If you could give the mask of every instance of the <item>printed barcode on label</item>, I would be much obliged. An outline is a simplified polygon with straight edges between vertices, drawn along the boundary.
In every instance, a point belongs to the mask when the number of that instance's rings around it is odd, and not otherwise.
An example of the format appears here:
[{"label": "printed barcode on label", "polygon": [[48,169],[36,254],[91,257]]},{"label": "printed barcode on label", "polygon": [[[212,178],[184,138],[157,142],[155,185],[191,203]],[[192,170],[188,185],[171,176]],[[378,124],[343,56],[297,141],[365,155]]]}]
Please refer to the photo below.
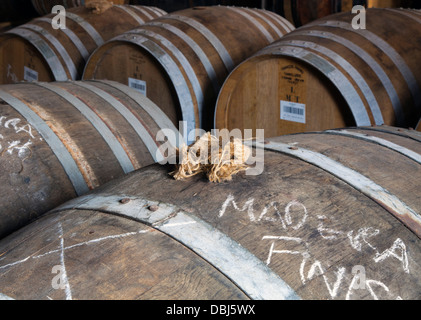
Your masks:
[{"label": "printed barcode on label", "polygon": [[304,104],[295,103],[287,101],[281,101],[281,119],[284,120],[296,122],[301,123],[306,123],[305,106]]},{"label": "printed barcode on label", "polygon": [[38,72],[29,68],[25,66],[24,67],[24,80],[28,81],[29,82],[38,81]]},{"label": "printed barcode on label", "polygon": [[142,80],[131,78],[129,78],[128,81],[129,88],[130,87],[134,89],[145,95],[146,95],[146,82]]}]

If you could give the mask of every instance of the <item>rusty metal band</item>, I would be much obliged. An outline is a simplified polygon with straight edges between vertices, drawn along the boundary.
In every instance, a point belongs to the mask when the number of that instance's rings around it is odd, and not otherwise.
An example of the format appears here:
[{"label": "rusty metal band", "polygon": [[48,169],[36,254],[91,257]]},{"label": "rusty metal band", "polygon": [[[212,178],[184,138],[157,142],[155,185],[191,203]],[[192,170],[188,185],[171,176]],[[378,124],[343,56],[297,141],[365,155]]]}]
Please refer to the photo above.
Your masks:
[{"label": "rusty metal band", "polygon": [[154,57],[165,70],[174,86],[179,101],[182,114],[182,119],[187,122],[187,126],[184,128],[186,132],[182,132],[183,136],[188,137],[187,133],[196,129],[195,109],[187,83],[183,75],[175,62],[156,42],[149,39],[148,38],[136,33],[125,33],[113,40],[132,43],[141,47]]},{"label": "rusty metal band", "polygon": [[[175,205],[152,201],[143,198],[123,195],[110,195],[92,194],[73,200],[57,208],[54,212],[74,209],[79,210],[93,210],[126,217],[145,224],[162,232],[184,245],[212,265],[220,272],[228,278],[250,298],[256,300],[296,300],[301,299],[292,288],[263,262],[249,251],[226,235],[199,218],[182,210]],[[147,208],[152,205],[159,205],[159,209],[153,213]],[[122,198],[130,199],[130,201],[124,204],[119,203]]]},{"label": "rusty metal band", "polygon": [[58,84],[55,85],[46,83],[36,82],[34,84],[44,88],[52,92],[61,97],[71,104],[75,108],[91,123],[104,140],[111,150],[118,161],[125,174],[134,171],[134,168],[127,154],[119,141],[103,120],[87,105],[75,96],[59,86]]},{"label": "rusty metal band", "polygon": [[367,134],[364,134],[347,130],[328,130],[321,133],[326,134],[338,135],[356,139],[377,144],[399,153],[412,160],[421,165],[421,154],[415,152],[411,150],[399,145],[385,139],[380,138],[375,136],[371,136]]},{"label": "rusty metal band", "polygon": [[160,153],[157,145],[154,139],[145,127],[133,113],[124,105],[114,97],[105,91],[86,82],[82,81],[78,81],[73,83],[73,84],[84,88],[94,93],[101,98],[106,101],[128,122],[135,131],[140,139],[142,140],[155,162],[160,161],[164,158]]},{"label": "rusty metal band", "polygon": [[[79,38],[73,31],[68,28],[64,28],[66,29],[58,29],[59,33],[60,31],[62,32],[66,34],[66,35],[72,42],[78,50],[81,55],[85,61],[87,61],[90,55],[88,51],[82,42]],[[38,18],[35,20],[39,21],[42,21],[50,24],[52,23],[52,19],[43,17],[44,18]]]},{"label": "rusty metal band", "polygon": [[406,63],[397,51],[388,43],[380,37],[374,33],[365,29],[359,29],[357,30],[353,29],[351,24],[349,23],[338,21],[326,21],[318,26],[323,26],[343,29],[349,31],[356,33],[361,36],[365,38],[369,41],[374,45],[380,49],[391,59],[398,69],[404,78],[415,101],[421,101],[421,91],[418,84],[416,79],[413,73]]},{"label": "rusty metal band", "polygon": [[160,45],[168,50],[179,63],[182,67],[193,89],[198,108],[199,118],[199,124],[202,128],[203,117],[204,99],[204,95],[202,90],[201,85],[197,77],[196,73],[188,60],[180,50],[169,40],[161,35],[150,30],[137,29],[135,34],[142,34],[146,36],[154,39],[159,42]]},{"label": "rusty metal band", "polygon": [[28,29],[18,27],[6,32],[7,33],[14,34],[30,42],[40,53],[46,61],[50,68],[55,80],[58,81],[67,81],[69,77],[68,76],[63,66],[58,58],[56,54],[48,45],[45,41],[34,32]]},{"label": "rusty metal band", "polygon": [[144,24],[145,22],[139,15],[132,11],[131,6],[130,7],[128,6],[118,5],[114,5],[114,7],[116,7],[123,11],[127,14],[129,15],[140,25]]},{"label": "rusty metal band", "polygon": [[307,36],[327,39],[335,42],[345,47],[350,50],[363,60],[372,70],[376,75],[381,82],[387,93],[389,97],[393,107],[398,126],[405,124],[405,119],[402,107],[399,96],[396,91],[396,90],[389,77],[383,69],[383,67],[368,53],[361,47],[357,45],[353,42],[347,39],[330,32],[321,31],[313,29],[309,31],[305,30],[297,30],[294,34],[304,35]]},{"label": "rusty metal band", "polygon": [[81,17],[71,12],[66,12],[66,18],[69,18],[79,24],[88,34],[94,41],[98,47],[102,45],[104,42],[103,38],[101,36],[95,28]]},{"label": "rusty metal band", "polygon": [[246,10],[246,9],[234,7],[226,7],[229,9],[241,15],[253,25],[255,26],[257,30],[259,30],[264,36],[268,42],[269,43],[270,43],[274,42],[274,38],[272,36],[260,22],[256,19],[249,13]]},{"label": "rusty metal band", "polygon": [[384,124],[384,120],[378,103],[374,95],[369,86],[365,80],[357,70],[344,58],[333,51],[321,45],[308,41],[287,40],[282,42],[283,44],[305,48],[317,52],[326,56],[344,69],[347,74],[352,78],[363,94],[369,106],[374,119],[376,125],[380,125]]},{"label": "rusty metal band", "polygon": [[69,71],[72,80],[76,80],[79,77],[78,72],[74,63],[72,59],[65,48],[63,46],[57,39],[44,29],[42,27],[28,23],[22,26],[24,28],[32,30],[39,33],[41,35],[49,41],[54,48],[60,55],[65,63],[67,68]]},{"label": "rusty metal band", "polygon": [[276,55],[283,55],[301,59],[317,69],[329,79],[330,79],[333,85],[337,87],[348,104],[357,126],[370,126],[371,122],[367,113],[366,108],[363,102],[354,87],[346,77],[335,67],[329,62],[320,56],[313,53],[303,48],[281,45],[275,50],[271,49],[270,53]]},{"label": "rusty metal band", "polygon": [[207,73],[210,80],[214,89],[216,96],[219,92],[220,88],[217,75],[214,69],[212,64],[209,60],[206,54],[202,49],[193,39],[180,29],[170,24],[157,21],[157,22],[152,21],[147,24],[159,27],[161,27],[173,33],[182,39],[195,53],[200,60]]},{"label": "rusty metal band", "polygon": [[297,148],[291,149],[291,145],[275,142],[268,141],[264,143],[257,142],[253,143],[256,147],[263,149],[281,153],[297,158],[313,165],[331,174],[351,186],[377,203],[394,216],[405,225],[421,239],[421,215],[406,204],[390,192],[360,173],[339,163],[320,153],[302,148]]},{"label": "rusty metal band", "polygon": [[62,142],[48,125],[33,111],[26,105],[18,99],[6,92],[0,89],[0,97],[5,101],[25,118],[31,126],[33,126],[47,143],[59,161],[70,180],[74,188],[77,195],[80,196],[88,192],[89,189],[75,161]]},{"label": "rusty metal band", "polygon": [[155,18],[150,14],[148,13],[145,7],[141,6],[121,6],[123,7],[130,8],[134,10],[139,12],[144,15],[150,20],[152,20]]},{"label": "rusty metal band", "polygon": [[229,73],[235,66],[235,65],[229,53],[223,44],[216,35],[211,32],[207,27],[195,20],[189,17],[172,14],[162,17],[162,19],[170,19],[179,21],[188,25],[193,28],[204,36],[211,44],[217,52],[224,64]]}]

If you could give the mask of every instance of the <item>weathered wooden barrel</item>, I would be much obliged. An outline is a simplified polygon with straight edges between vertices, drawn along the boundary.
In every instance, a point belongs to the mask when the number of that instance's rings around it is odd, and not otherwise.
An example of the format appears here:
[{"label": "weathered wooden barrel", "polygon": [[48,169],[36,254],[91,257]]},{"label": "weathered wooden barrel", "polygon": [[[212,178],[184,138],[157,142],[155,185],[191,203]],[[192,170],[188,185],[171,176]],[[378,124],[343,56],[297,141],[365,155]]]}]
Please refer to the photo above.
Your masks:
[{"label": "weathered wooden barrel", "polygon": [[[41,16],[46,15],[51,13],[54,6],[59,5],[63,6],[64,8],[68,8],[79,7],[84,6],[90,2],[96,1],[94,0],[70,0],[72,1],[66,0],[31,0],[33,5],[36,10]],[[107,0],[107,1],[116,5],[129,4],[130,0]]]},{"label": "weathered wooden barrel", "polygon": [[[158,141],[156,135],[162,129],[175,128],[165,115],[148,99],[136,91],[118,83],[107,81],[77,81],[79,82],[33,83],[24,83],[0,86],[0,166],[2,170],[0,177],[0,237],[15,230],[40,215],[68,200],[83,194],[104,183],[141,167],[154,163],[163,156],[158,148],[162,143]],[[175,140],[168,142],[175,146]]]},{"label": "weathered wooden barrel", "polygon": [[314,131],[357,125],[364,126],[385,124],[402,127],[414,127],[421,114],[421,71],[419,62],[421,58],[421,13],[415,10],[395,9],[367,9],[367,28],[355,30],[351,24],[354,15],[350,13],[340,13],[311,23],[292,32],[239,65],[229,76],[219,94],[215,115],[215,128],[264,129],[267,137],[299,132]]},{"label": "weathered wooden barrel", "polygon": [[401,7],[410,8],[418,7],[419,5],[418,1],[406,0],[369,0],[363,1],[341,0],[286,0],[282,1],[273,1],[272,8],[268,7],[286,18],[297,27],[299,27],[318,19],[325,17],[329,15],[341,12],[350,12],[354,5],[362,5],[368,8],[397,8]]},{"label": "weathered wooden barrel", "polygon": [[35,19],[28,23],[8,31],[0,37],[0,83],[4,84],[17,82],[22,80],[31,81],[55,81],[80,80],[86,62],[92,52],[107,40],[117,35],[134,28],[149,20],[163,15],[163,11],[152,7],[136,6],[114,6],[101,14],[95,14],[83,7],[68,9],[66,13],[66,29],[52,29],[52,19],[56,16],[53,14]]},{"label": "weathered wooden barrel", "polygon": [[31,2],[28,0],[2,0],[0,3],[0,22],[9,21],[24,21],[32,18],[37,16],[37,13]]},{"label": "weathered wooden barrel", "polygon": [[210,6],[181,10],[154,20],[110,40],[96,50],[91,56],[85,68],[83,79],[108,79],[120,82],[141,90],[153,101],[176,123],[180,120],[187,121],[187,131],[196,128],[212,128],[212,120],[217,94],[226,77],[235,66],[262,48],[275,41],[294,28],[283,18],[271,12],[258,9],[254,9],[220,6]]},{"label": "weathered wooden barrel", "polygon": [[263,174],[252,176],[242,172],[227,183],[213,184],[198,176],[182,182],[173,180],[168,173],[172,168],[153,164],[99,188],[90,194],[68,202],[0,242],[2,255],[0,285],[3,295],[16,299],[217,299],[410,299],[419,300],[421,296],[421,198],[418,191],[421,187],[421,133],[383,126],[330,131],[310,134],[299,134],[268,139],[265,143],[256,143],[257,151],[265,149]]}]

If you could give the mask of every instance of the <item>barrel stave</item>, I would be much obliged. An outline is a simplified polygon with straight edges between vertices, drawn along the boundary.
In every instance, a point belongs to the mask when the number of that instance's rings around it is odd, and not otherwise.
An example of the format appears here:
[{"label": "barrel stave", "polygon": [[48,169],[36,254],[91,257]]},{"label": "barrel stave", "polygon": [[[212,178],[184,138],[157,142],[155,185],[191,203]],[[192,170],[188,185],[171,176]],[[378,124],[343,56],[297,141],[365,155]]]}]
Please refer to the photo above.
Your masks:
[{"label": "barrel stave", "polygon": [[[14,277],[2,281],[3,292],[21,299],[51,299],[56,300],[73,299],[96,300],[101,299],[116,300],[139,299],[143,300],[154,299],[173,299],[177,300],[200,299],[248,299],[241,291],[208,263],[179,243],[162,233],[140,223],[120,217],[99,212],[76,210],[58,215],[49,215],[37,222],[35,230],[30,231],[31,246],[22,245],[1,247],[8,251],[8,259],[2,261],[2,269]],[[51,284],[59,284],[52,271],[53,266],[64,267],[59,272],[58,277],[65,271],[68,279],[63,279],[64,290],[55,290]],[[32,258],[17,264],[14,268],[7,267],[7,263],[13,263],[15,258],[24,255]],[[22,229],[11,236],[16,239],[30,230]],[[32,291],[31,286],[43,288],[38,292]],[[87,285],[87,278],[93,285]],[[16,283],[17,278],[24,280]]]}]

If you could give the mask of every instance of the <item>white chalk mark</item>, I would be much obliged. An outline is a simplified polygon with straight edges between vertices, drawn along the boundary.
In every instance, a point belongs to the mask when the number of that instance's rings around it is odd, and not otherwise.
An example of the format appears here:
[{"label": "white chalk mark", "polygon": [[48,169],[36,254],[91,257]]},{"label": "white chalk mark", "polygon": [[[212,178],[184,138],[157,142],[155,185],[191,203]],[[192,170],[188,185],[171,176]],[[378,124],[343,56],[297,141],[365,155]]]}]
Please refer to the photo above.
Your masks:
[{"label": "white chalk mark", "polygon": [[295,255],[299,254],[303,256],[303,257],[308,256],[305,254],[308,254],[307,245],[301,238],[282,236],[265,236],[261,239],[264,240],[280,240],[294,242],[301,244],[303,243],[306,247],[306,251],[303,253],[302,251],[292,250],[275,250],[274,247],[275,245],[275,241],[273,241],[270,248],[268,257],[266,261],[266,263],[268,266],[271,262],[273,254],[291,254]]},{"label": "white chalk mark", "polygon": [[64,236],[62,226],[60,222],[59,224],[60,236],[60,263],[62,267],[62,276],[61,278],[63,282],[65,289],[66,300],[72,300],[72,295],[70,286],[65,265],[64,254]]},{"label": "white chalk mark", "polygon": [[[105,241],[111,239],[116,239],[123,238],[139,234],[150,232],[150,230],[141,230],[137,232],[124,233],[126,234],[113,235],[95,239],[80,243],[75,244],[67,247],[63,247],[64,251],[72,249],[78,247],[86,245],[89,245],[103,241]],[[54,253],[61,252],[61,248],[59,249],[53,250],[36,256],[32,256],[32,255],[18,261],[1,266],[0,265],[0,269],[4,269],[15,265],[23,263],[29,260],[30,259],[38,259]]]},{"label": "white chalk mark", "polygon": [[323,222],[319,223],[319,224],[317,229],[321,237],[326,240],[335,240],[339,237],[336,237],[343,234],[344,233],[330,228],[326,228],[323,226]]},{"label": "white chalk mark", "polygon": [[388,293],[390,292],[389,288],[383,283],[379,281],[373,280],[367,280],[366,282],[366,286],[367,288],[374,300],[379,300],[378,296],[374,293],[374,291],[372,287],[373,285],[381,287]]},{"label": "white chalk mark", "polygon": [[[336,282],[333,285],[333,289],[331,286],[323,268],[320,261],[316,260],[310,268],[307,278],[308,280],[312,280],[315,276],[322,276],[324,280],[326,286],[328,290],[331,297],[334,298],[337,296],[341,283],[344,277],[345,271],[346,269],[343,267],[338,268],[338,271],[336,272],[337,276]],[[316,274],[317,268],[319,272],[317,272]]]},{"label": "white chalk mark", "polygon": [[235,200],[234,196],[230,195],[229,195],[225,202],[223,204],[221,209],[219,213],[220,218],[224,215],[229,204],[232,203],[233,207],[238,211],[239,211],[243,212],[247,210],[248,215],[250,219],[253,223],[256,219],[254,215],[254,208],[253,210],[254,199],[250,198],[244,205],[242,209],[240,209],[234,200]]},{"label": "white chalk mark", "polygon": [[[278,209],[277,206],[276,202],[271,202],[269,205],[265,206],[265,207],[262,212],[257,221],[262,221],[262,220],[270,222],[275,222],[279,221],[282,223],[283,229],[286,229],[286,226]],[[270,217],[266,217],[267,212],[268,213],[270,208],[274,208],[275,210],[275,215],[276,213],[277,218]]]},{"label": "white chalk mark", "polygon": [[291,212],[290,212],[292,207],[294,206],[298,206],[302,208],[304,212],[304,214],[301,220],[297,225],[293,227],[294,230],[298,230],[299,229],[305,224],[308,214],[306,207],[301,203],[295,200],[293,200],[286,206],[285,211],[285,219],[288,225],[290,226],[292,225]]},{"label": "white chalk mark", "polygon": [[[391,248],[390,248],[386,250],[382,253],[377,253],[375,258],[374,259],[375,263],[381,262],[390,257],[393,257],[401,261],[402,265],[404,271],[409,274],[410,273],[409,268],[409,264],[406,246],[405,245],[403,241],[399,238],[397,239],[396,239]],[[400,251],[397,254],[396,251]]]},{"label": "white chalk mark", "polygon": [[25,258],[12,263],[1,266],[0,265],[0,269],[4,269],[18,264],[23,263],[27,261],[33,257],[31,256],[29,256]]},{"label": "white chalk mark", "polygon": [[[68,250],[78,247],[82,246],[89,245],[107,240],[114,239],[118,239],[136,235],[144,233],[150,232],[150,230],[141,230],[137,232],[131,232],[123,234],[113,235],[108,236],[94,239],[80,243],[75,244],[64,248],[65,251]],[[53,250],[40,255],[38,255],[33,257],[34,259],[38,259],[51,254],[54,253],[61,251],[59,250]]]},{"label": "white chalk mark", "polygon": [[365,227],[367,228],[362,228],[358,230],[356,235],[354,237],[354,230],[349,231],[347,234],[351,247],[356,250],[360,252],[361,252],[363,242],[369,246],[373,250],[377,251],[377,249],[367,241],[367,239],[377,235],[381,232],[380,231],[371,227]]}]

